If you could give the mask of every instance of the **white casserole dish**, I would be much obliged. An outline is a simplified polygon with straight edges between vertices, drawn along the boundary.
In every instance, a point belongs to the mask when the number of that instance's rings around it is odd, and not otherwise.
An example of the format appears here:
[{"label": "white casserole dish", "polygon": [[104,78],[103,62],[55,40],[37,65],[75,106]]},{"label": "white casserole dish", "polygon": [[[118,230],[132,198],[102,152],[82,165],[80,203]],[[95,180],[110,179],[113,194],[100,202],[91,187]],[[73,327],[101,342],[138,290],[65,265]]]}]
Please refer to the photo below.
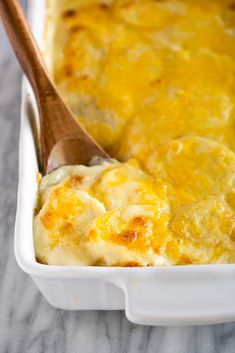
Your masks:
[{"label": "white casserole dish", "polygon": [[[32,228],[33,212],[36,202],[37,183],[36,176],[38,169],[34,128],[37,117],[37,111],[33,95],[28,82],[23,79],[19,162],[19,182],[18,199],[15,232],[15,256],[20,267],[31,276],[38,287],[50,304],[58,308],[70,310],[116,310],[125,309],[127,318],[134,323],[152,325],[188,325],[226,322],[235,320],[235,264],[225,265],[206,265],[171,267],[138,268],[100,267],[80,267],[50,266],[40,264],[35,261]],[[34,0],[29,2],[29,17],[32,24],[33,31],[41,47],[43,47],[43,36],[45,8],[44,0]]]}]

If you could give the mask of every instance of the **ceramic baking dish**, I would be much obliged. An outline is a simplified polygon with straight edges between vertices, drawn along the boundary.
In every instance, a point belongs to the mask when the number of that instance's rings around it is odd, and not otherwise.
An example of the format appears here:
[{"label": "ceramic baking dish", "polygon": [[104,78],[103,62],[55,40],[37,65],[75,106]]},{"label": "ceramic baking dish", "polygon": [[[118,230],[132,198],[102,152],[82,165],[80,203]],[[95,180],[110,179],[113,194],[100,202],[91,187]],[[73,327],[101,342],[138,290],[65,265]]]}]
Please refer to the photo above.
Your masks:
[{"label": "ceramic baking dish", "polygon": [[[37,286],[50,304],[58,308],[70,310],[125,310],[127,318],[134,323],[152,325],[186,325],[216,323],[235,320],[235,265],[208,265],[169,267],[137,268],[101,267],[80,267],[48,266],[35,262],[32,228],[33,212],[36,202],[36,194],[37,188],[36,175],[38,168],[36,153],[37,139],[36,129],[38,116],[34,99],[29,83],[24,78],[22,89],[22,101],[19,162],[19,183],[17,212],[15,230],[15,254],[19,266],[32,277]],[[44,0],[34,0],[29,2],[29,17],[32,24],[33,31],[41,47],[43,46],[43,35],[45,7]]]}]

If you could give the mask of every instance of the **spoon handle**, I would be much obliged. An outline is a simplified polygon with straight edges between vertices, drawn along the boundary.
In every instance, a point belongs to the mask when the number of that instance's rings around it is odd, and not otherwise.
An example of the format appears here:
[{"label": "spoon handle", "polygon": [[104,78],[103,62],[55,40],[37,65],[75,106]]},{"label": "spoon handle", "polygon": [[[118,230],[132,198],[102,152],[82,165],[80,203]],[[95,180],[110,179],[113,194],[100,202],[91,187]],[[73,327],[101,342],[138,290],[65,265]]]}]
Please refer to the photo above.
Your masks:
[{"label": "spoon handle", "polygon": [[0,14],[5,28],[15,53],[21,65],[23,70],[31,84],[36,98],[40,120],[40,133],[41,151],[40,162],[45,172],[50,153],[53,148],[61,139],[76,134],[85,134],[84,130],[75,119],[72,113],[61,98],[55,86],[49,77],[46,71],[41,54],[18,0],[0,0]]},{"label": "spoon handle", "polygon": [[21,7],[17,0],[0,0],[0,11],[1,17],[10,41],[17,57],[24,71],[30,82],[33,87],[34,92],[36,96],[40,95],[40,90],[46,88],[46,84],[50,85],[50,80],[46,72],[41,54],[32,34]]}]

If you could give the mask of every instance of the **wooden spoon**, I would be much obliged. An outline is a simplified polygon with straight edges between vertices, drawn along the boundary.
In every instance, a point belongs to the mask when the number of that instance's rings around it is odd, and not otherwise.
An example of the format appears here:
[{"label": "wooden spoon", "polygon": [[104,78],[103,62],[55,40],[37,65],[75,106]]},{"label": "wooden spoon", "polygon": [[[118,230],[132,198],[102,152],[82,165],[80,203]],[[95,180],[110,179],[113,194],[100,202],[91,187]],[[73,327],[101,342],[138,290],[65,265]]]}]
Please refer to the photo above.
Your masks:
[{"label": "wooden spoon", "polygon": [[109,158],[108,154],[102,149],[78,122],[71,111],[62,99],[47,73],[39,50],[33,36],[22,10],[17,0],[0,0],[0,12],[3,23],[16,55],[22,67],[32,86],[36,99],[40,117],[41,162],[43,173],[48,173],[60,166],[80,164],[88,165],[93,157]]}]

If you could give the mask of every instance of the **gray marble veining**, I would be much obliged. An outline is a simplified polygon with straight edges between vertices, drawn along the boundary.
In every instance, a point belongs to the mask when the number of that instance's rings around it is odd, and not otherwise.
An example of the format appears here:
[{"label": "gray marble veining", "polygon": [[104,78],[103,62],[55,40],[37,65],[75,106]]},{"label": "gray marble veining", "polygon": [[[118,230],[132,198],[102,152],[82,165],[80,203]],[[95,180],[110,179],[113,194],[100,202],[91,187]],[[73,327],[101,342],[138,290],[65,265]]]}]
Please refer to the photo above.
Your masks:
[{"label": "gray marble veining", "polygon": [[235,353],[235,323],[211,326],[175,328],[143,327],[132,324],[127,321],[123,312],[100,312],[96,311],[86,312],[70,312],[55,309],[46,302],[30,278],[19,269],[14,258],[13,249],[13,238],[18,172],[18,146],[21,74],[18,66],[0,26],[0,353],[78,353],[157,353]]}]

